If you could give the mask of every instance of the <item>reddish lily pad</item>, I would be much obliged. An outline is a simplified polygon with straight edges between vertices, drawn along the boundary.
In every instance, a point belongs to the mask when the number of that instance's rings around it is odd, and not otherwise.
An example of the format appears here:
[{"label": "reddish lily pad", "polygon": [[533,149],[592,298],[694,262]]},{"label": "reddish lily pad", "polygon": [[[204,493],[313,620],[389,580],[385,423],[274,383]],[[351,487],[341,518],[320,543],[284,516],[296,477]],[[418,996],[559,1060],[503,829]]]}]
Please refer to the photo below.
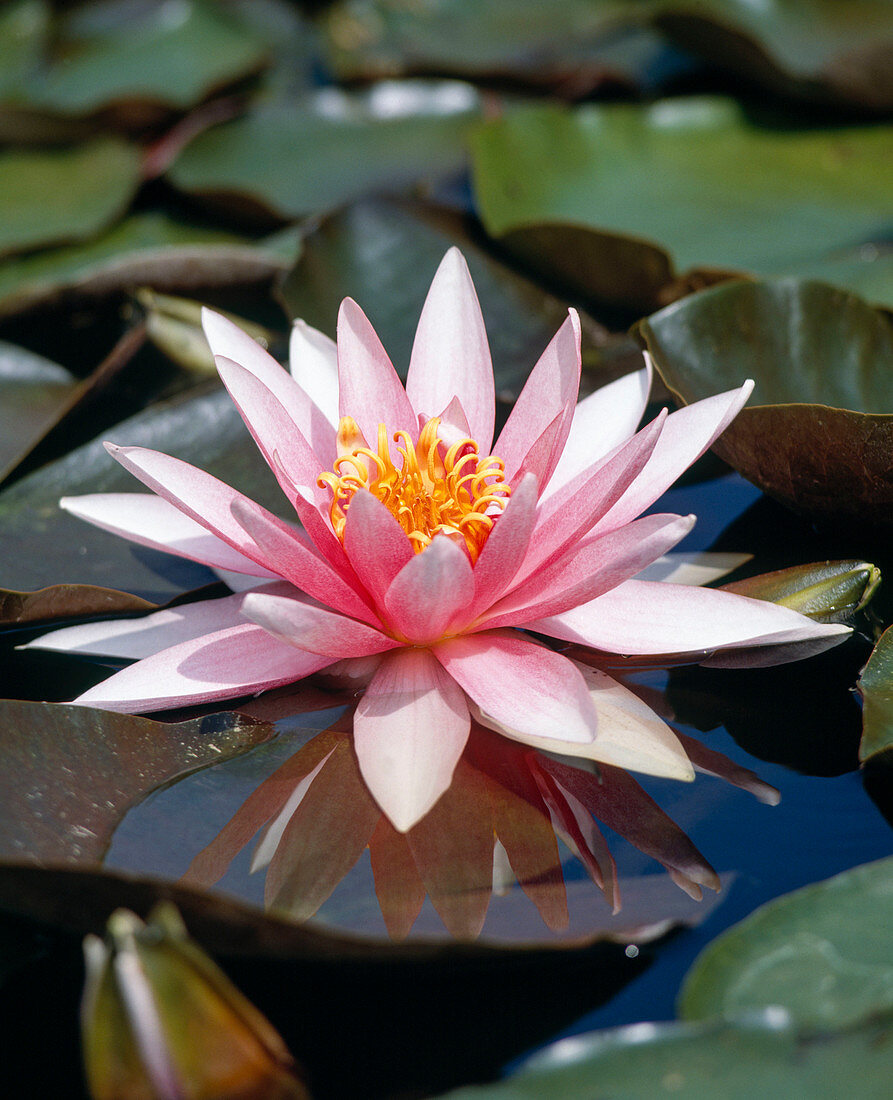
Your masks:
[{"label": "reddish lily pad", "polygon": [[714,445],[716,452],[764,491],[801,513],[828,520],[844,520],[885,527],[893,525],[893,326],[890,315],[849,294],[822,284],[792,279],[729,283],[700,292],[664,309],[637,325],[637,334],[649,350],[664,381],[678,400],[685,404],[738,385],[748,376],[757,380],[753,399]]},{"label": "reddish lily pad", "polygon": [[893,747],[893,626],[883,634],[864,669],[857,686],[863,700],[863,733],[859,755],[863,762],[887,753],[882,759],[889,760],[889,754]]},{"label": "reddish lily pad", "polygon": [[103,615],[127,612],[156,610],[157,605],[127,593],[95,586],[62,584],[30,592],[19,592],[0,589],[0,626],[22,626],[62,619],[93,615]]}]

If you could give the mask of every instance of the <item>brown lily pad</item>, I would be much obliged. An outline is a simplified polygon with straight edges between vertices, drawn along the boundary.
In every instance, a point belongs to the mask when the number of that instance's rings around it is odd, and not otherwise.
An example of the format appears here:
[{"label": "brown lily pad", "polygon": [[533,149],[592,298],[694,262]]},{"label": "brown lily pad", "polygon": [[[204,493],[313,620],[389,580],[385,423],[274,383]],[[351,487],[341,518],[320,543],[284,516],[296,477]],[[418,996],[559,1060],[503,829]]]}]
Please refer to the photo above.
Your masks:
[{"label": "brown lily pad", "polygon": [[729,283],[700,292],[670,306],[639,323],[635,330],[675,398],[683,405],[740,385],[748,376],[757,382],[752,400],[714,445],[715,452],[761,489],[800,513],[828,521],[853,521],[885,528],[893,526],[893,325],[889,312],[871,307],[860,298],[823,284],[793,278]]}]

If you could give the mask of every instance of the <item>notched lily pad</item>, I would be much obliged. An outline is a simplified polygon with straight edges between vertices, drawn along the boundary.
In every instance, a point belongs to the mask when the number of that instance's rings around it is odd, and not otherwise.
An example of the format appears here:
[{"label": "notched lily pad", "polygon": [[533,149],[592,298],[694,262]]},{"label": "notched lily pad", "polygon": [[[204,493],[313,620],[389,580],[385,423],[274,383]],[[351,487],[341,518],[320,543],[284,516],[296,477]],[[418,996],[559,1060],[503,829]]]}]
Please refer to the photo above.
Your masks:
[{"label": "notched lily pad", "polygon": [[890,760],[889,752],[893,749],[893,626],[884,633],[863,670],[857,686],[863,700],[863,734],[859,755],[863,762],[886,753],[882,759]]},{"label": "notched lily pad", "polygon": [[690,1020],[733,1015],[771,1005],[783,1007],[802,1030],[827,1031],[859,1025],[878,1015],[893,1012],[893,960],[889,932],[893,918],[893,857],[855,868],[772,901],[720,936],[702,952],[687,976],[679,1000],[680,1015]]},{"label": "notched lily pad", "polygon": [[893,523],[893,327],[891,316],[856,297],[823,284],[792,279],[729,283],[691,296],[638,323],[635,333],[648,349],[665,383],[680,402],[688,403],[740,385],[749,376],[757,381],[751,405],[745,408],[714,445],[716,453],[764,491],[799,512],[821,519],[890,527]]},{"label": "notched lily pad", "polygon": [[479,95],[471,85],[455,82],[382,82],[366,93],[349,93],[330,87],[305,97],[262,103],[242,118],[211,127],[186,146],[167,173],[168,181],[185,192],[246,213],[284,219],[329,210],[368,191],[403,191],[459,170],[464,164],[467,131],[480,112]]}]

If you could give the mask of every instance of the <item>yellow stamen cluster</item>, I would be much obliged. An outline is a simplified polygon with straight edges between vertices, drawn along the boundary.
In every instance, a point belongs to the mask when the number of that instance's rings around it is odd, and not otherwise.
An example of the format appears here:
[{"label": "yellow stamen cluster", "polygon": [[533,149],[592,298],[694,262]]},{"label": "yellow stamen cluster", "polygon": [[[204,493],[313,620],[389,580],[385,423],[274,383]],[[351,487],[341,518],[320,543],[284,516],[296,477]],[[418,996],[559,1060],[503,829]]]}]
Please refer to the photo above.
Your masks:
[{"label": "yellow stamen cluster", "polygon": [[396,431],[392,437],[401,460],[399,469],[392,459],[387,427],[379,423],[376,451],[355,442],[366,444],[353,418],[341,418],[338,435],[340,456],[334,464],[334,473],[325,472],[319,476],[319,485],[331,489],[330,517],[335,534],[343,540],[347,511],[354,492],[365,488],[383,502],[407,534],[418,554],[440,533],[465,540],[472,562],[476,561],[499,514],[506,507],[511,489],[504,479],[504,462],[495,456],[480,457],[475,441],[464,438],[447,449],[438,436],[439,418],[432,418],[425,423],[415,446],[406,430]]}]

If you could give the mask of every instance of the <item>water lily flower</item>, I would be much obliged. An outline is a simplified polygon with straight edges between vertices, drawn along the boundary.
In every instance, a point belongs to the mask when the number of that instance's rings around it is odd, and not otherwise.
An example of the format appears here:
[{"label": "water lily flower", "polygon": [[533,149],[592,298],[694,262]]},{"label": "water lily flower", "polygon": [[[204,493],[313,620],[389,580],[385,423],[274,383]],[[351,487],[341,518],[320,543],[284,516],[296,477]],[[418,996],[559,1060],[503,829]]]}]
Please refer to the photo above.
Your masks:
[{"label": "water lily flower", "polygon": [[483,318],[464,258],[452,248],[435,275],[418,324],[405,388],[360,306],[348,298],[339,312],[336,343],[299,322],[293,331],[290,375],[252,339],[225,318],[207,311],[203,323],[221,378],[300,522],[297,528],[197,467],[150,449],[107,444],[110,454],[156,495],[101,494],[62,501],[70,512],[136,542],[253,578],[254,590],[153,615],[129,633],[121,654],[142,658],[78,697],[84,705],[135,713],[224,700],[275,688],[325,670],[366,686],[354,717],[354,744],[363,779],[396,829],[410,830],[447,790],[474,720],[537,748],[683,779],[694,775],[686,753],[669,728],[656,726],[648,736],[599,731],[599,699],[610,691],[589,681],[580,667],[534,634],[615,654],[701,660],[720,651],[731,664],[758,651],[773,662],[818,651],[842,641],[848,628],[815,623],[792,610],[731,593],[640,579],[637,575],[688,534],[696,517],[642,513],[708,448],[746,401],[752,383],[659,417],[636,432],[647,399],[649,368],[624,377],[577,403],[581,366],[579,319],[573,310],[539,359],[495,444],[493,374]]}]

